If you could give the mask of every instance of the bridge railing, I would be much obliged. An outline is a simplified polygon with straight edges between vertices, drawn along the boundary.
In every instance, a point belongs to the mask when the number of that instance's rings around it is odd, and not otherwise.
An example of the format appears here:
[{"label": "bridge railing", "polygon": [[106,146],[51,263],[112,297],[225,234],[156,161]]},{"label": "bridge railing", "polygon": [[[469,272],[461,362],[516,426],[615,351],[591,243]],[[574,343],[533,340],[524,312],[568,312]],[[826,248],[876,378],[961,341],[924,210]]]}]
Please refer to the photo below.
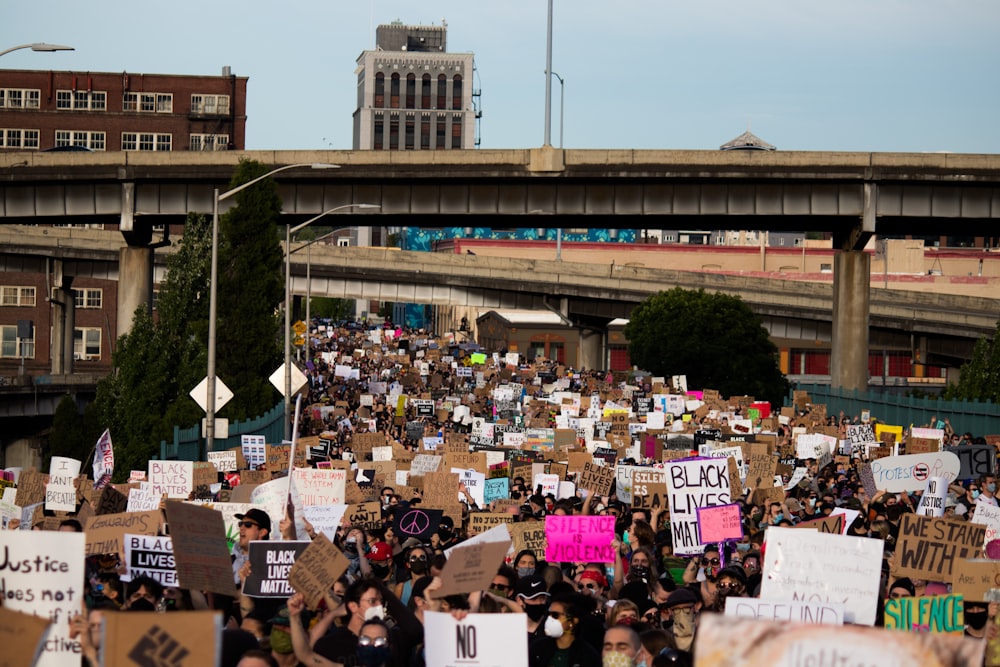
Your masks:
[{"label": "bridge railing", "polygon": [[[279,403],[267,413],[252,419],[230,422],[227,440],[217,439],[217,446],[226,449],[240,445],[238,435],[264,435],[267,443],[281,443],[284,436],[284,412],[283,403]],[[195,461],[199,460],[201,442],[200,425],[184,428],[175,425],[172,443],[161,439],[160,448],[160,459],[165,460],[186,460]]]},{"label": "bridge railing", "polygon": [[[970,431],[975,437],[1000,433],[1000,406],[990,401],[981,402],[960,400],[954,401],[901,395],[875,390],[861,392],[856,390],[844,390],[825,385],[813,384],[800,384],[796,388],[809,394],[812,403],[826,405],[827,414],[836,415],[842,411],[849,417],[860,415],[863,410],[870,410],[872,416],[882,423],[907,427],[911,425],[922,426],[929,423],[932,416],[942,419],[948,419],[953,429],[960,434]],[[785,403],[793,405],[790,396]]]}]

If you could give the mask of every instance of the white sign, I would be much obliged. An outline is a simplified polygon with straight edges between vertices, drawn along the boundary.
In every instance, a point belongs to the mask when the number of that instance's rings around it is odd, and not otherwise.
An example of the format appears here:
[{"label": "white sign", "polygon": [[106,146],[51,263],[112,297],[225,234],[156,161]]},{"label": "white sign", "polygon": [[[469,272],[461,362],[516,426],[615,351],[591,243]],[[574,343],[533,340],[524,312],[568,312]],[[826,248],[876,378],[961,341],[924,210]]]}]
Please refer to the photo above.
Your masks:
[{"label": "white sign", "polygon": [[372,447],[372,461],[389,461],[393,460],[393,450],[391,444],[386,446],[378,446]]},{"label": "white sign", "polygon": [[994,506],[987,503],[976,503],[974,509],[973,513],[970,519],[970,523],[985,525],[986,529],[983,546],[994,540],[1000,539],[1000,507]]},{"label": "white sign", "polygon": [[743,617],[765,620],[788,622],[838,625],[844,625],[844,607],[843,603],[801,601],[735,597],[727,597],[724,614],[728,616]]},{"label": "white sign", "polygon": [[248,468],[253,470],[266,462],[266,439],[264,435],[241,435],[241,445],[244,458]]},{"label": "white sign", "polygon": [[84,587],[85,537],[83,533],[52,531],[0,531],[0,549],[4,553],[2,583],[5,608],[42,617],[52,622],[43,642],[41,655],[35,663],[35,667],[62,667],[80,662],[80,643],[69,637],[69,617],[80,612]]},{"label": "white sign", "polygon": [[948,490],[948,483],[946,479],[942,477],[932,477],[927,480],[927,485],[919,503],[916,513],[922,516],[937,517],[944,517],[945,501]]},{"label": "white sign", "polygon": [[292,471],[292,478],[302,506],[340,504],[345,503],[347,470],[339,469],[325,469],[297,468]]},{"label": "white sign", "polygon": [[905,491],[915,491],[924,489],[929,477],[944,477],[949,484],[958,477],[961,466],[959,458],[950,451],[937,452],[886,457],[872,460],[870,464],[876,487],[889,493],[897,493]]},{"label": "white sign", "polygon": [[149,462],[149,482],[152,495],[158,498],[165,493],[170,498],[188,499],[193,489],[193,461],[164,461],[154,460]]},{"label": "white sign", "polygon": [[163,585],[177,587],[178,581],[172,546],[172,538],[164,536],[151,536],[125,533],[124,538],[124,549],[127,572],[121,576],[122,581],[131,581],[137,577],[144,575],[149,576]]},{"label": "white sign", "polygon": [[[215,377],[215,409],[217,412],[233,398],[234,394],[224,383],[220,378]],[[189,392],[189,395],[206,413],[208,409],[208,377],[205,377],[196,387]]]},{"label": "white sign", "polygon": [[430,667],[528,667],[527,618],[525,614],[469,614],[461,621],[456,621],[449,613],[427,612],[425,616],[425,636],[431,639],[426,644],[426,664]]},{"label": "white sign", "polygon": [[335,540],[337,536],[337,530],[347,509],[348,505],[344,504],[337,504],[335,505],[323,505],[303,506],[302,511],[303,516],[313,527],[318,532],[322,532],[331,542]]},{"label": "white sign", "polygon": [[131,512],[136,512],[158,510],[161,504],[162,494],[153,495],[150,482],[139,482],[139,487],[131,489],[128,494],[126,511]]},{"label": "white sign", "polygon": [[764,599],[780,599],[810,602],[841,603],[845,606],[844,622],[872,626],[876,617],[883,550],[883,542],[878,539],[831,534],[818,531],[770,526],[768,530],[760,595]]},{"label": "white sign", "polygon": [[[480,507],[485,507],[485,475],[472,469],[451,468],[450,472],[459,474],[459,482],[463,483],[475,502]],[[466,500],[460,494],[460,500]]]},{"label": "white sign", "polygon": [[732,502],[727,459],[695,459],[687,461],[672,461],[666,464],[668,497],[670,511],[670,524],[673,537],[674,553],[678,555],[692,555],[702,553],[704,549],[699,536],[697,509],[729,504]]},{"label": "white sign", "polygon": [[436,472],[443,461],[443,457],[437,455],[427,454],[416,454],[412,460],[410,472],[412,476],[416,476]]},{"label": "white sign", "polygon": [[234,472],[238,470],[238,466],[236,454],[234,450],[217,451],[207,452],[207,458],[209,462],[213,463],[219,472]]},{"label": "white sign", "polygon": [[49,480],[46,485],[45,510],[73,512],[76,510],[76,489],[74,485],[74,480],[79,474],[82,465],[80,460],[57,456],[52,456],[50,465]]}]

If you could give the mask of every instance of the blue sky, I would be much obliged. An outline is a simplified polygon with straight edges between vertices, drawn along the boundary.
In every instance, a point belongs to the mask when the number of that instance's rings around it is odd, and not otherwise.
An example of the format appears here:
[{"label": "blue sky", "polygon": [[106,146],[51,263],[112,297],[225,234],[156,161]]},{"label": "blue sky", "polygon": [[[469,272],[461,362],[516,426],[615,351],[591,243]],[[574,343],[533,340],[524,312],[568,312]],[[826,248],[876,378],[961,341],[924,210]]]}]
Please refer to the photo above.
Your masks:
[{"label": "blue sky", "polygon": [[[748,129],[783,150],[1000,153],[1000,3],[995,0],[843,0],[821,3],[808,0],[616,0],[554,0],[553,69],[565,78],[565,148],[714,149]],[[399,19],[408,24],[448,24],[448,51],[475,53],[482,104],[481,148],[531,148],[543,144],[547,0],[324,0],[243,0],[174,0],[164,5],[108,0],[23,0],[5,3],[0,28],[0,48],[40,41],[72,45],[77,51],[51,54],[19,50],[0,59],[3,68],[217,75],[228,64],[236,75],[248,76],[248,149],[350,149],[353,114],[356,103],[356,58],[373,44],[374,25]],[[552,144],[559,140],[559,84],[553,81]]]}]

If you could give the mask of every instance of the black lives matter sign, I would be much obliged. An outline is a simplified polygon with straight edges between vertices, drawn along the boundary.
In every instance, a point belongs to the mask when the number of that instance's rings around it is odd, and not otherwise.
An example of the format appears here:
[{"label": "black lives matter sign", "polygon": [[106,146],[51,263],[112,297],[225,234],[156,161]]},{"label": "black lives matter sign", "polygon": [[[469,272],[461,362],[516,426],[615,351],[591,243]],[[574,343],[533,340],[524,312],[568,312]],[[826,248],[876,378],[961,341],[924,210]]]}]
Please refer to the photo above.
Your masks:
[{"label": "black lives matter sign", "polygon": [[296,593],[287,579],[296,559],[309,545],[310,541],[285,541],[279,542],[251,541],[248,548],[251,572],[244,582],[243,594],[252,597],[263,597],[286,598]]}]

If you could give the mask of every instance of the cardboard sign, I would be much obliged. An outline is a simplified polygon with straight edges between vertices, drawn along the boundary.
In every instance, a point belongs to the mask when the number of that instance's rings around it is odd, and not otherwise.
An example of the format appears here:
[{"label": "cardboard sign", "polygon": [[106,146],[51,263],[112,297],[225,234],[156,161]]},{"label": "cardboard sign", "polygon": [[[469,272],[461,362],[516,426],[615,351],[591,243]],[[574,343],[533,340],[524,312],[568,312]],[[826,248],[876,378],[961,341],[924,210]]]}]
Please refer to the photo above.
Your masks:
[{"label": "cardboard sign", "polygon": [[167,536],[153,536],[137,534],[124,534],[124,549],[125,563],[128,569],[126,574],[121,576],[122,581],[130,581],[140,576],[149,576],[166,587],[178,587],[178,581],[173,554],[172,539]]},{"label": "cardboard sign", "polygon": [[509,514],[505,514],[484,512],[473,512],[469,514],[468,536],[473,536],[482,533],[499,525],[504,525],[512,523],[513,515]]},{"label": "cardboard sign", "polygon": [[426,664],[435,666],[458,665],[465,667],[496,667],[501,664],[505,667],[528,667],[528,643],[527,622],[525,614],[468,614],[460,621],[455,620],[449,613],[427,612],[425,616],[425,636],[434,638],[426,645]]},{"label": "cardboard sign", "polygon": [[513,542],[513,548],[516,553],[526,549],[531,551],[537,556],[545,555],[547,548],[547,540],[544,522],[539,521],[525,521],[510,524],[507,527]]},{"label": "cardboard sign", "polygon": [[42,648],[42,640],[51,624],[48,620],[28,613],[24,613],[0,607],[0,643],[4,648],[3,662],[7,665],[35,665]]},{"label": "cardboard sign", "polygon": [[548,515],[545,521],[545,532],[547,540],[547,547],[544,560],[554,563],[569,562],[614,562],[614,550],[611,545],[615,537],[614,528],[615,516],[562,516]]},{"label": "cardboard sign", "polygon": [[193,477],[193,461],[165,461],[153,460],[148,462],[149,480],[152,495],[158,497],[165,495],[169,498],[187,499],[190,495],[194,488]]},{"label": "cardboard sign", "polygon": [[881,540],[849,536],[833,535],[810,530],[799,530],[772,526],[767,529],[767,547],[764,554],[763,575],[760,594],[762,598],[835,602],[842,602],[845,606],[845,622],[861,625],[873,625],[876,618],[883,546]]},{"label": "cardboard sign", "polygon": [[242,593],[250,597],[267,598],[287,598],[295,592],[289,581],[289,574],[298,556],[310,545],[310,541],[251,541],[248,546],[248,555],[250,562],[250,572],[244,581]]},{"label": "cardboard sign", "polygon": [[[3,596],[3,608],[38,616],[52,621],[36,666],[57,667],[80,662],[79,641],[70,639],[68,619],[81,610],[85,574],[84,537],[81,533],[63,532],[5,530],[0,532],[0,550],[3,554],[1,583]],[[9,656],[5,654],[2,659],[9,660]]]},{"label": "cardboard sign", "polygon": [[85,552],[87,556],[106,554],[119,554],[124,553],[123,541],[125,533],[149,535],[156,535],[159,529],[161,521],[161,514],[159,510],[99,515],[91,517],[85,525]]},{"label": "cardboard sign", "polygon": [[792,527],[796,529],[810,529],[829,534],[840,535],[844,533],[846,527],[845,524],[846,520],[844,514],[839,514],[817,519],[800,522]]},{"label": "cardboard sign", "polygon": [[299,468],[292,471],[292,480],[299,498],[303,506],[345,504],[347,471],[341,470],[323,470],[308,468]]},{"label": "cardboard sign", "polygon": [[959,567],[965,559],[978,557],[982,550],[986,530],[985,526],[952,519],[926,517],[903,513],[900,520],[900,526],[892,570],[895,577],[908,577],[931,581],[952,583]]},{"label": "cardboard sign", "polygon": [[741,507],[737,502],[729,504],[711,507],[697,508],[698,534],[702,544],[711,544],[720,543],[731,540],[740,540],[743,536],[742,516]]},{"label": "cardboard sign", "polygon": [[219,511],[196,505],[177,501],[167,501],[165,509],[172,539],[176,567],[181,587],[209,591],[232,596],[236,592],[231,561],[226,540],[226,530],[222,515]]},{"label": "cardboard sign", "polygon": [[952,594],[961,595],[966,600],[983,601],[1000,591],[1000,561],[996,561],[981,559],[970,559],[960,563],[956,569],[952,589]]},{"label": "cardboard sign", "polygon": [[922,490],[930,477],[945,477],[949,483],[957,479],[961,468],[959,458],[954,454],[947,451],[925,454],[913,454],[881,458],[871,461],[872,474],[877,488],[892,493]]},{"label": "cardboard sign", "polygon": [[382,523],[381,512],[381,504],[377,501],[371,501],[349,505],[346,514],[348,521],[351,526],[367,530],[371,530],[380,528]]},{"label": "cardboard sign", "polygon": [[435,597],[439,597],[488,589],[499,566],[503,563],[511,545],[511,541],[507,540],[496,542],[461,543],[451,548],[448,553],[448,559],[440,575],[443,582],[442,588],[435,592]]},{"label": "cardboard sign", "polygon": [[339,577],[349,568],[350,561],[325,535],[320,534],[297,556],[288,576],[288,581],[297,592],[302,593],[309,608],[315,610],[319,603],[330,590]]},{"label": "cardboard sign", "polygon": [[891,630],[899,630],[911,632],[960,635],[964,634],[964,616],[963,597],[959,595],[941,595],[939,596],[906,597],[886,599],[884,605],[884,628]]},{"label": "cardboard sign", "polygon": [[985,642],[977,639],[925,633],[889,632],[881,628],[819,624],[783,623],[744,618],[738,619],[715,614],[705,614],[700,617],[694,648],[698,667],[741,667],[745,665],[779,665],[791,667],[842,665],[860,666],[889,665],[893,667],[963,667],[982,664]]},{"label": "cardboard sign", "polygon": [[128,508],[128,496],[120,492],[113,485],[108,485],[103,488],[99,497],[95,514],[99,515],[110,514],[116,514],[126,512]]},{"label": "cardboard sign", "polygon": [[984,475],[994,475],[996,471],[997,451],[994,446],[987,444],[969,444],[952,447],[945,447],[943,451],[955,454],[959,458],[960,466],[958,478],[963,480],[976,479]]},{"label": "cardboard sign", "polygon": [[604,496],[610,494],[611,488],[615,481],[615,470],[613,467],[601,466],[591,462],[586,462],[580,474],[577,484],[579,488],[589,490],[593,495],[600,496]]},{"label": "cardboard sign", "polygon": [[911,437],[906,441],[906,450],[907,454],[927,453],[933,453],[941,450],[941,442],[935,439]]},{"label": "cardboard sign", "polygon": [[138,665],[217,665],[221,658],[222,614],[217,611],[178,611],[166,614],[146,613],[107,613],[102,617],[101,644],[104,667],[134,667]]},{"label": "cardboard sign", "polygon": [[727,616],[748,618],[760,620],[801,623],[824,624],[839,626],[844,624],[844,603],[830,602],[783,600],[737,597],[727,597],[724,613]]},{"label": "cardboard sign", "polygon": [[671,530],[673,537],[674,551],[675,555],[691,555],[701,553],[703,548],[698,532],[697,508],[702,507],[710,507],[730,504],[732,500],[730,488],[728,464],[726,459],[699,458],[685,461],[672,461],[666,464]]},{"label": "cardboard sign", "polygon": [[41,473],[35,470],[25,470],[20,473],[17,480],[17,493],[15,502],[19,506],[23,508],[39,503],[44,503],[49,476]]}]

